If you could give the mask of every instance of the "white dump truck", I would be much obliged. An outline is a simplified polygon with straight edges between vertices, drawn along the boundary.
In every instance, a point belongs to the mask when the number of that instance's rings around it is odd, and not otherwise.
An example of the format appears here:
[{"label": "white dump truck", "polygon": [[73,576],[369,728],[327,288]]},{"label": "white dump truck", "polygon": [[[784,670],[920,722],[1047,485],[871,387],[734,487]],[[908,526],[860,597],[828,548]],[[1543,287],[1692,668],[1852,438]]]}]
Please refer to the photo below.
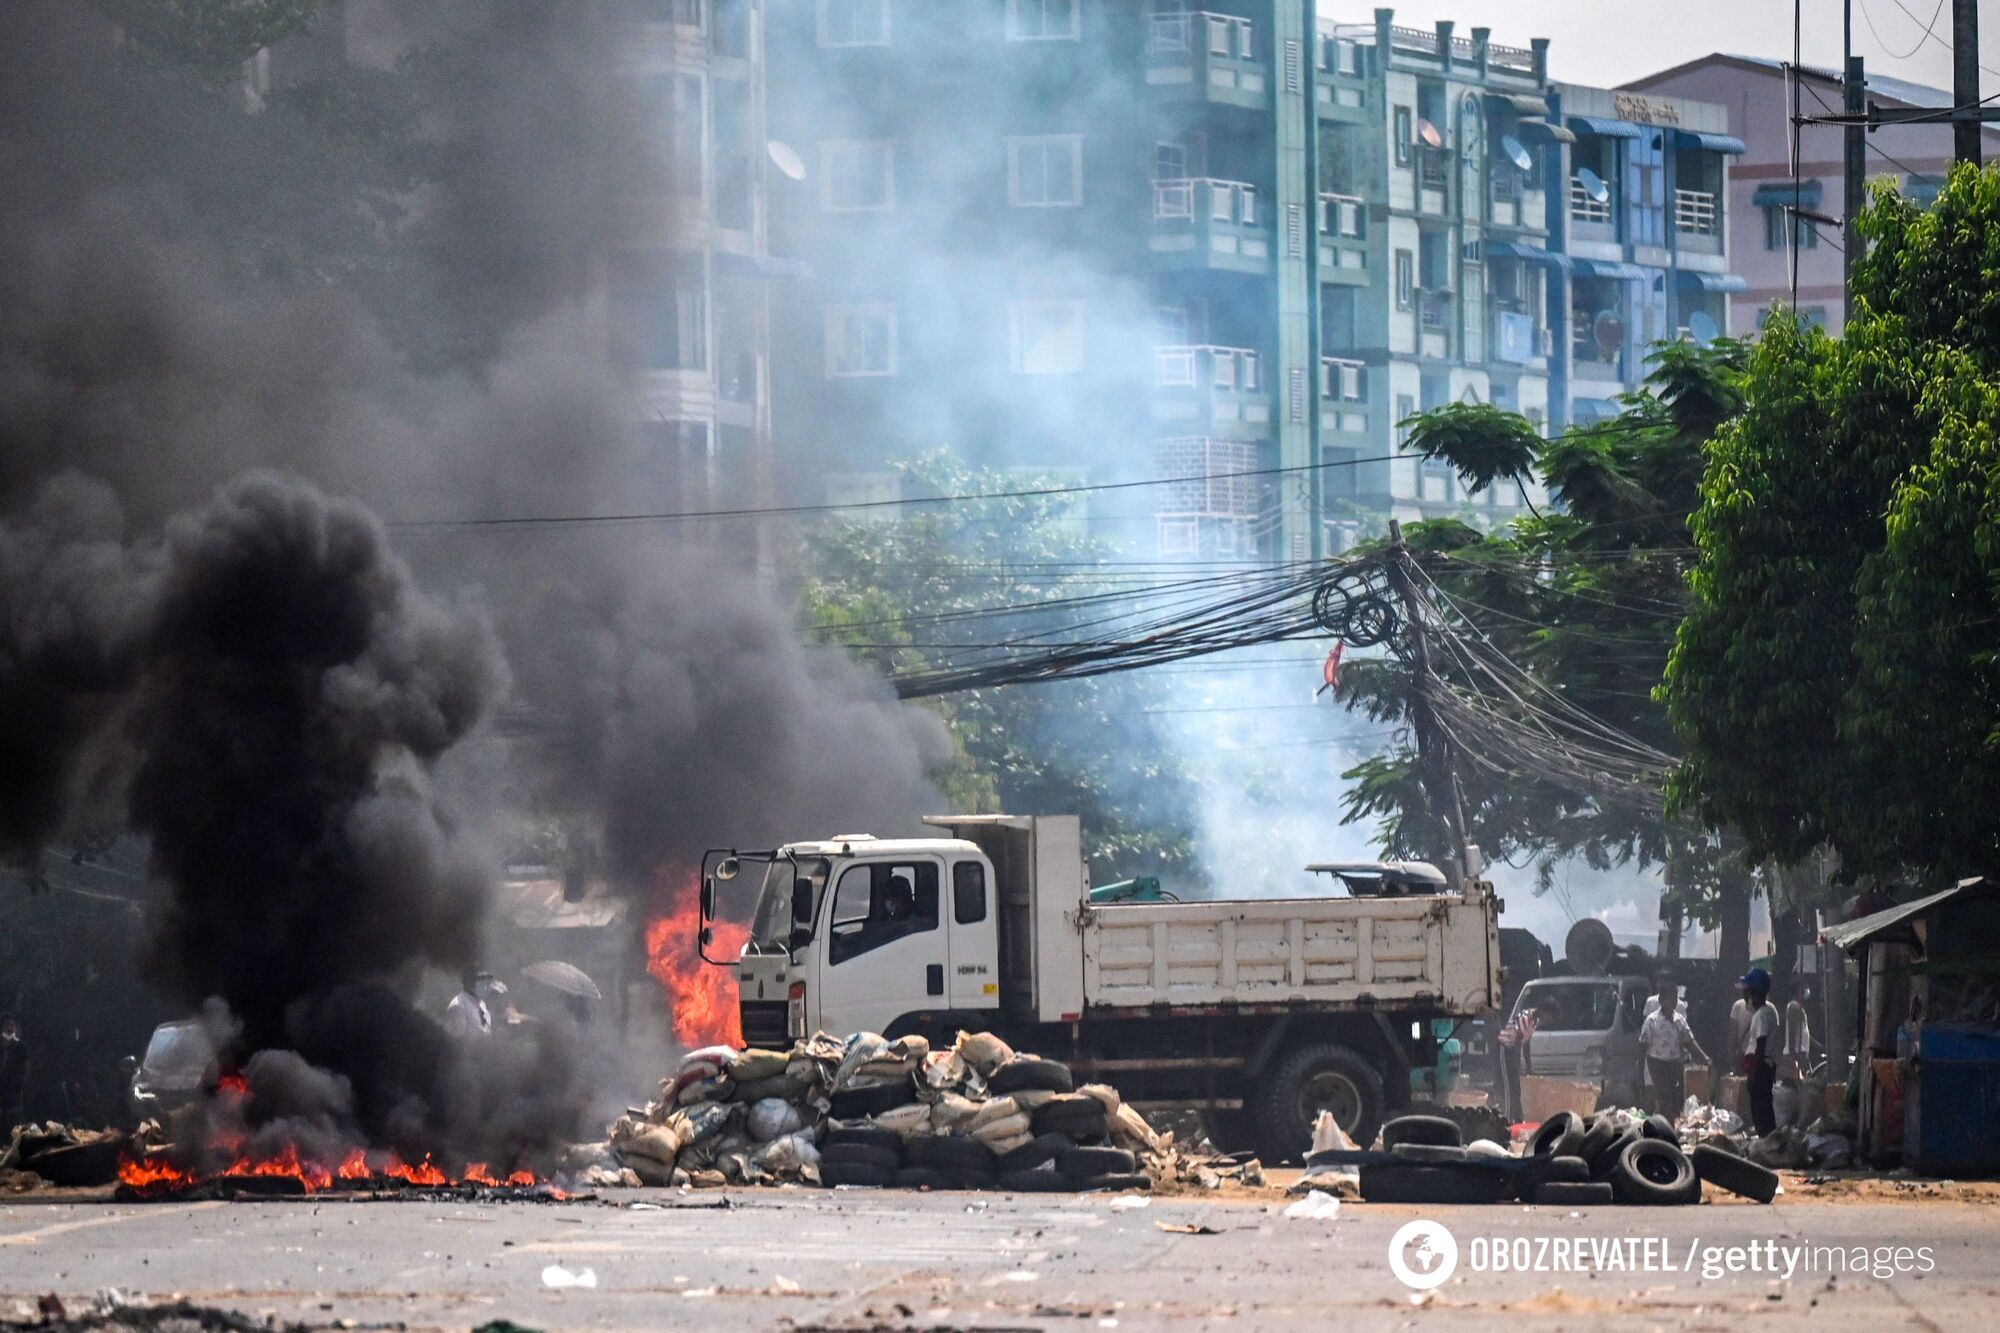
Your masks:
[{"label": "white dump truck", "polygon": [[[1076,817],[987,815],[926,818],[943,836],[896,841],[852,834],[755,853],[716,848],[704,857],[702,957],[735,970],[746,1043],[775,1045],[816,1031],[922,1035],[948,1043],[957,1029],[996,1031],[1018,1046],[1068,1061],[1080,1074],[1112,1081],[1136,1105],[1198,1108],[1222,1146],[1256,1148],[1272,1160],[1298,1156],[1320,1109],[1332,1110],[1351,1135],[1368,1143],[1385,1115],[1409,1101],[1410,1073],[1437,1058],[1436,1021],[1492,1010],[1501,995],[1496,899],[1490,885],[1476,880],[1451,889],[1430,866],[1327,867],[1350,891],[1316,898],[1093,903]],[[763,870],[742,957],[709,957],[717,894]]]}]

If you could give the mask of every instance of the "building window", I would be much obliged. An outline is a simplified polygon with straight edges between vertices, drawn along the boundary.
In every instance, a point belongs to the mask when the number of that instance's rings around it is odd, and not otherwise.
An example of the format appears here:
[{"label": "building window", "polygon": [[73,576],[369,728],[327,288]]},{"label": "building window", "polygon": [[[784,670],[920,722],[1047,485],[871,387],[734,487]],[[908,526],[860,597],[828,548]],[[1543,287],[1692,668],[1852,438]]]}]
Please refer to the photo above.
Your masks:
[{"label": "building window", "polygon": [[1394,427],[1396,440],[1399,446],[1406,445],[1410,437],[1411,429],[1408,423],[1418,410],[1415,397],[1407,394],[1398,394],[1396,398]]},{"label": "building window", "polygon": [[1200,525],[1198,520],[1169,519],[1161,518],[1158,523],[1158,539],[1159,551],[1162,556],[1185,556],[1199,554]]},{"label": "building window", "polygon": [[1398,309],[1408,310],[1413,303],[1415,282],[1414,275],[1414,257],[1412,252],[1406,249],[1397,249],[1394,255],[1395,302]]},{"label": "building window", "polygon": [[1071,374],[1083,370],[1085,317],[1084,303],[1068,300],[1017,301],[1009,304],[1010,346],[1010,366],[1013,373],[1029,375]]},{"label": "building window", "polygon": [[1155,167],[1155,181],[1183,181],[1188,179],[1188,155],[1186,144],[1172,141],[1161,141],[1156,144]]},{"label": "building window", "polygon": [[633,250],[615,253],[610,260],[610,302],[612,335],[621,365],[638,370],[704,370],[707,366],[707,302],[703,268],[700,256],[670,252]]},{"label": "building window", "polygon": [[1393,119],[1394,159],[1397,166],[1406,167],[1411,164],[1415,134],[1412,108],[1404,106],[1396,106]]},{"label": "building window", "polygon": [[889,0],[818,0],[818,26],[819,44],[823,47],[886,46],[890,40]]},{"label": "building window", "polygon": [[1819,240],[1817,225],[1803,217],[1792,214],[1788,206],[1781,204],[1764,206],[1765,224],[1765,246],[1768,251],[1785,250],[1789,243],[1786,233],[1786,220],[1791,217],[1800,249],[1817,249]]},{"label": "building window", "polygon": [[1082,184],[1082,138],[1076,134],[1008,139],[1007,143],[1008,161],[1008,198],[1011,205],[1017,207],[1073,207],[1081,204]]},{"label": "building window", "polygon": [[825,312],[826,374],[830,378],[895,376],[898,370],[898,327],[897,308],[889,303],[868,305],[828,307]]},{"label": "building window", "polygon": [[1080,38],[1080,7],[1077,0],[1008,0],[1006,33],[1009,41],[1045,41],[1076,40]]},{"label": "building window", "polygon": [[822,204],[830,212],[882,211],[892,208],[895,202],[894,140],[872,141],[829,141],[821,145]]}]

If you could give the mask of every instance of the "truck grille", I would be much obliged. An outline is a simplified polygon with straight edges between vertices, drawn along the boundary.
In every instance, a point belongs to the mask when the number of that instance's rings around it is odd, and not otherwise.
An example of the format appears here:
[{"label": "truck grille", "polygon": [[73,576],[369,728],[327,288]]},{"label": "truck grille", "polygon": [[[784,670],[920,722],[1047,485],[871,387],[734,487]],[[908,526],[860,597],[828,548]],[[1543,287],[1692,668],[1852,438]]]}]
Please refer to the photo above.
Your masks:
[{"label": "truck grille", "polygon": [[763,1001],[741,1000],[740,1005],[740,1016],[743,1038],[748,1046],[781,1047],[788,1044],[786,1000]]}]

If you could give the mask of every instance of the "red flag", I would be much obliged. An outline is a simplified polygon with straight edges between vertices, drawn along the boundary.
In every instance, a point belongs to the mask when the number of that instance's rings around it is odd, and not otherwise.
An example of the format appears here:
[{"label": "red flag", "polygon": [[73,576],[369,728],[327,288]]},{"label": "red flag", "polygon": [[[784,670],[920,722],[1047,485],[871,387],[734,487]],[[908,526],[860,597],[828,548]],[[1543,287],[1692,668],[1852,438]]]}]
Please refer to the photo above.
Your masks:
[{"label": "red flag", "polygon": [[1323,665],[1323,685],[1315,693],[1315,697],[1334,689],[1337,685],[1338,674],[1344,653],[1345,640],[1337,640]]}]

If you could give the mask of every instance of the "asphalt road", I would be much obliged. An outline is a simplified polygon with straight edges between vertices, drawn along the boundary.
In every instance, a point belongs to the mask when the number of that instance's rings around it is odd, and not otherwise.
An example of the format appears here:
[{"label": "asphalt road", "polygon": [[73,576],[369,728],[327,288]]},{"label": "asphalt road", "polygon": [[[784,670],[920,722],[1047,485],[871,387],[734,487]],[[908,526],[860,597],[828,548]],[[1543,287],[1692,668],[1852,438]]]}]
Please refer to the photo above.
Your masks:
[{"label": "asphalt road", "polygon": [[[469,1329],[498,1318],[541,1329],[734,1328],[1303,1328],[1432,1325],[1487,1328],[1501,1314],[1512,1328],[1991,1328],[2000,1288],[2000,1208],[1952,1203],[1707,1206],[1672,1209],[1426,1208],[1345,1203],[1334,1220],[1286,1219],[1279,1204],[1160,1198],[1125,1210],[1106,1197],[775,1191],[681,1194],[648,1190],[565,1204],[310,1201],[134,1204],[0,1203],[0,1319],[25,1316],[19,1300],[54,1291],[74,1308],[108,1288],[161,1300],[177,1292],[195,1301],[317,1326]],[[1443,1222],[1458,1244],[1457,1270],[1435,1292],[1415,1294],[1389,1270],[1390,1237],[1420,1216]],[[1930,1247],[1930,1271],[1883,1277],[1806,1270],[1853,1246],[1892,1247]],[[1626,1262],[1668,1271],[1491,1272],[1498,1252],[1546,1265],[1560,1260],[1558,1240],[1600,1246],[1582,1267]],[[1790,1278],[1749,1267],[1785,1260],[1750,1245],[1807,1246]],[[544,1269],[592,1270],[595,1289],[551,1290]],[[1214,1235],[1166,1231],[1161,1224],[1213,1229]]]}]

